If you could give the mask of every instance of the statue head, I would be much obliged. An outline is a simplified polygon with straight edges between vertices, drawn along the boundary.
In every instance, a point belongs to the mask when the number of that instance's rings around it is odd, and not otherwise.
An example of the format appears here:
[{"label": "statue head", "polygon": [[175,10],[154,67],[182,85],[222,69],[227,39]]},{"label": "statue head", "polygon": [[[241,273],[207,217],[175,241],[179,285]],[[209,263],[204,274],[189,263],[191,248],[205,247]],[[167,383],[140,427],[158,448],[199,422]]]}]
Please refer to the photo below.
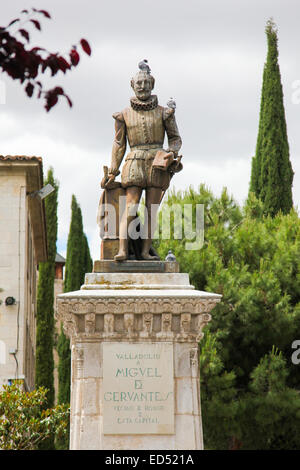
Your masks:
[{"label": "statue head", "polygon": [[151,95],[151,93],[154,87],[155,81],[154,77],[149,73],[144,71],[139,71],[131,80],[131,87],[132,87],[137,98],[142,101],[145,101],[149,99]]}]

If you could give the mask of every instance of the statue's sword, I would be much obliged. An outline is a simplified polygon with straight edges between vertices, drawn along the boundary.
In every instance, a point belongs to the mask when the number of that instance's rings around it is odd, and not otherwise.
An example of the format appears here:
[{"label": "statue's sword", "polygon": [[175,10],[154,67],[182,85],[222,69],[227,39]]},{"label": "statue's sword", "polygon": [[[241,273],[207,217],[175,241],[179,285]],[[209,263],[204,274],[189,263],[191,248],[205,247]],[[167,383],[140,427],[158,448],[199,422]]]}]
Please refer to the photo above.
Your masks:
[{"label": "statue's sword", "polygon": [[[176,169],[181,161],[182,157],[182,154],[180,157],[179,155],[176,161],[177,165],[176,166]],[[159,204],[161,203],[164,196],[168,188],[162,192]],[[174,176],[175,172],[171,171],[170,174],[170,183],[173,176]]]}]

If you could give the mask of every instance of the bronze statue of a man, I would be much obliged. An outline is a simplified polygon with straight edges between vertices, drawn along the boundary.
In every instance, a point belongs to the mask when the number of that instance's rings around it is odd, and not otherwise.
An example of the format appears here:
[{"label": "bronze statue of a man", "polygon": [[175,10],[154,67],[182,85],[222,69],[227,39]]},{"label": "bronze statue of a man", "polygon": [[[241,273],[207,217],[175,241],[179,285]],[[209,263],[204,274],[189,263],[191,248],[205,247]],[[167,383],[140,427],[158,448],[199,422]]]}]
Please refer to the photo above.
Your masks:
[{"label": "bronze statue of a man", "polygon": [[[126,156],[121,175],[121,186],[126,190],[126,207],[121,217],[119,232],[119,252],[114,258],[119,261],[128,259],[128,228],[131,222],[136,216],[137,209],[143,190],[145,190],[145,222],[146,232],[143,236],[141,257],[146,260],[157,259],[149,253],[152,241],[151,235],[155,229],[156,212],[164,194],[170,183],[171,176],[182,169],[181,159],[178,154],[182,144],[175,118],[175,106],[166,108],[159,105],[156,95],[152,95],[155,81],[149,70],[140,70],[130,82],[136,96],[131,98],[129,107],[120,112],[113,114],[115,121],[115,136],[112,150],[111,163],[108,173],[106,186],[108,187],[120,173],[119,169],[126,151],[127,141],[131,149]],[[166,133],[168,140],[168,150],[163,152],[163,144]],[[155,157],[160,159],[161,166],[155,164]]]}]

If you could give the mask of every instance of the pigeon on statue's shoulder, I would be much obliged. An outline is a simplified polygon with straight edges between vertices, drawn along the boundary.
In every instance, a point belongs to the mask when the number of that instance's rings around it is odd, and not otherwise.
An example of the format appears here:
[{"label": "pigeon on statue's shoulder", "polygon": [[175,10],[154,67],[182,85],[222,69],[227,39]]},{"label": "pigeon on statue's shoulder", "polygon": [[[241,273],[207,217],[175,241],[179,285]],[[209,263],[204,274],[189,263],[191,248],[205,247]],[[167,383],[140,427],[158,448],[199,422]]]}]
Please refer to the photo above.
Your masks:
[{"label": "pigeon on statue's shoulder", "polygon": [[176,108],[176,104],[175,100],[171,97],[167,103],[167,106],[172,109],[175,109]]}]

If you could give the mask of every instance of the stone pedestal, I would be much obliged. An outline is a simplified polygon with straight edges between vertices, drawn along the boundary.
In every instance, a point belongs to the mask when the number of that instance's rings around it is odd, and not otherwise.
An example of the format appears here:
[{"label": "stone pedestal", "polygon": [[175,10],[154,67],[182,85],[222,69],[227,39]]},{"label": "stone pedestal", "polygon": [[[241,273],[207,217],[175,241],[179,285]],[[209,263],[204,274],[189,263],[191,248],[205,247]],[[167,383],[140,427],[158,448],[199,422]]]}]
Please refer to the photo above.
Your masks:
[{"label": "stone pedestal", "polygon": [[189,283],[189,275],[178,272],[175,266],[161,268],[161,261],[156,272],[130,272],[130,261],[126,273],[126,263],[115,263],[120,272],[96,272],[85,275],[85,283],[79,291],[59,295],[57,299],[57,316],[63,323],[65,333],[71,338],[72,358],[70,448],[75,450],[102,449],[124,450],[133,449],[170,450],[203,449],[198,358],[198,344],[202,336],[202,329],[211,319],[209,312],[220,299],[220,295],[195,290]]}]

